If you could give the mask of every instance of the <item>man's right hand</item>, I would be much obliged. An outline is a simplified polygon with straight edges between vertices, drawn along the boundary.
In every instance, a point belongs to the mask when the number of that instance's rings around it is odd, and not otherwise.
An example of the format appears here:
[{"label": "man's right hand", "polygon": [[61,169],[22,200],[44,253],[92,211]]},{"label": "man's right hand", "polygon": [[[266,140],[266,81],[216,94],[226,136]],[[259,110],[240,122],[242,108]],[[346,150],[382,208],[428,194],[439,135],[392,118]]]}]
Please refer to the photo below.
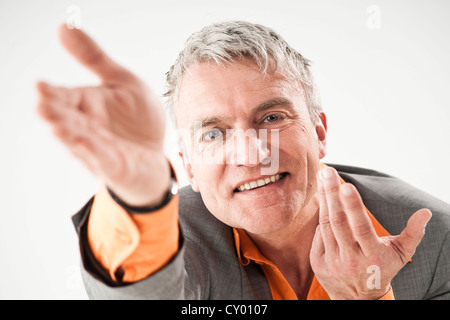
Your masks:
[{"label": "man's right hand", "polygon": [[163,151],[163,144],[165,125],[164,111],[159,101],[139,78],[110,59],[90,37],[79,29],[69,29],[64,25],[58,29],[61,42],[71,55],[100,78],[102,83],[98,86],[69,88],[52,86],[43,82],[37,84],[40,99],[38,105],[38,113],[50,123],[55,134],[68,148],[81,161],[124,202],[132,206],[153,206],[162,201],[170,183],[170,167]]}]

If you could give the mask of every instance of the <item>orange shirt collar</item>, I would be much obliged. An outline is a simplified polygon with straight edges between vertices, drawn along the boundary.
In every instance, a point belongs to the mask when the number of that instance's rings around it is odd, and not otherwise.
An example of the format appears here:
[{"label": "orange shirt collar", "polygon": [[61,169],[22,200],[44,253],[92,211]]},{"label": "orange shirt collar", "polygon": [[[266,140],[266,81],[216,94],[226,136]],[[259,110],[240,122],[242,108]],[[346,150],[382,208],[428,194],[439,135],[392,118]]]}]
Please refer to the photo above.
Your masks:
[{"label": "orange shirt collar", "polygon": [[[272,293],[273,299],[281,299],[290,300],[297,299],[296,295],[274,263],[267,259],[259,250],[255,244],[243,229],[233,228],[234,238],[237,252],[240,262],[243,266],[247,266],[252,261],[262,266],[262,268],[268,280]],[[328,300],[329,298],[327,294],[315,277],[314,276],[307,298],[309,300]],[[378,237],[391,236],[378,221],[377,221],[366,207],[366,211],[373,225]],[[341,184],[345,183],[341,177]]]}]

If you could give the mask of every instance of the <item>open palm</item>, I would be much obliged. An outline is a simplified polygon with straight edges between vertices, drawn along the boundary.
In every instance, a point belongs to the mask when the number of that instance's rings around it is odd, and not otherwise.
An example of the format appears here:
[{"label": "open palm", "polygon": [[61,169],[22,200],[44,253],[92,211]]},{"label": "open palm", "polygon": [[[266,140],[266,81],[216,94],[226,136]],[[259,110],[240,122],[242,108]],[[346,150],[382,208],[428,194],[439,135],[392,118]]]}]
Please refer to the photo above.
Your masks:
[{"label": "open palm", "polygon": [[[169,180],[169,165],[163,153],[164,126],[165,122],[164,111],[159,101],[139,78],[110,59],[90,37],[80,30],[67,28],[62,25],[59,30],[60,39],[65,48],[83,65],[96,74],[102,80],[99,86],[69,88],[52,86],[41,81],[37,84],[40,100],[38,106],[38,113],[50,123],[56,136],[104,183],[126,202],[132,205],[150,205],[157,201],[162,195]],[[148,181],[156,181],[156,184]]]}]

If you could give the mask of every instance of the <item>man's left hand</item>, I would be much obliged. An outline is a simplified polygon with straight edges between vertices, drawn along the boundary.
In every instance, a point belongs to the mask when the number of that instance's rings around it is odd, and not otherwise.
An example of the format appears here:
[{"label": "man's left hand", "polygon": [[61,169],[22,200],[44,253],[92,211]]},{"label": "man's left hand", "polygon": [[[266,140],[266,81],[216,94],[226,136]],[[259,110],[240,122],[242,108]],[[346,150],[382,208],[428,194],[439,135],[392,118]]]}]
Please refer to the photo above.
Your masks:
[{"label": "man's left hand", "polygon": [[[340,179],[335,169],[327,167],[318,172],[318,196],[320,204],[319,222],[313,242],[310,255],[311,265],[316,277],[331,299],[378,299],[383,296],[389,291],[391,281],[401,268],[411,259],[425,232],[425,227],[431,216],[431,212],[427,209],[421,209],[414,213],[408,221],[406,226],[399,236],[378,237],[367,213],[361,198],[355,187],[348,183],[341,184]],[[374,276],[379,277],[374,283],[368,281],[372,271],[379,272]]]}]

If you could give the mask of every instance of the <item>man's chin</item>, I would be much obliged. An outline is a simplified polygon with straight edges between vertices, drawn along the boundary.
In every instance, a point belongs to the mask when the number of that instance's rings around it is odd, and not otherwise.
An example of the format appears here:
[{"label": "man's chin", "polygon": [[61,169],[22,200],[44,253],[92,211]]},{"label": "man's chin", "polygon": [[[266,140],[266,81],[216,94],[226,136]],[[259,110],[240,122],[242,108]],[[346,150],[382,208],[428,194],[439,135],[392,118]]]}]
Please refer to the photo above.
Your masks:
[{"label": "man's chin", "polygon": [[243,211],[239,215],[240,220],[238,224],[239,228],[243,229],[250,233],[257,234],[263,234],[272,233],[283,229],[289,225],[295,217],[295,213],[289,210],[284,207],[278,205],[267,206],[269,207],[259,208],[255,208]]}]

